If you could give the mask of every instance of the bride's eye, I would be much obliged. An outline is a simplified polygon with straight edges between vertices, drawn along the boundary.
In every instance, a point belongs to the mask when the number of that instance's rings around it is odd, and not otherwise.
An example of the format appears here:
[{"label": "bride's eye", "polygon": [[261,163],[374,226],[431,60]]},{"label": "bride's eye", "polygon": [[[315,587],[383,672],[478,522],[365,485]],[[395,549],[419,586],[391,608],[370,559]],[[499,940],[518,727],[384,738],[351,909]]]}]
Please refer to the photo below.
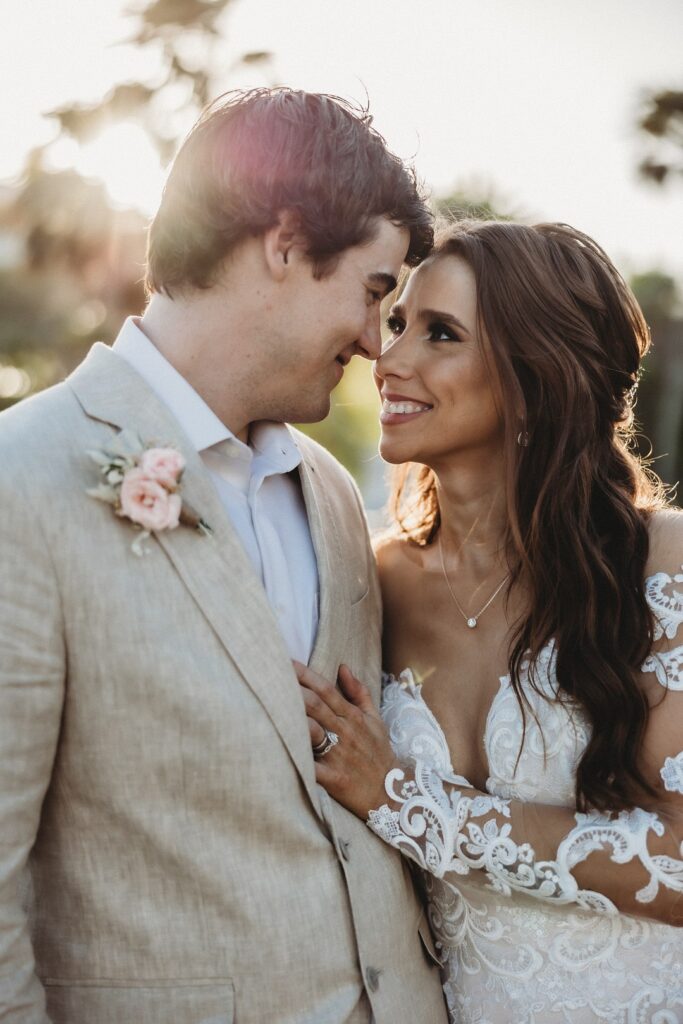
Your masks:
[{"label": "bride's eye", "polygon": [[387,329],[389,330],[392,335],[399,335],[403,330],[405,325],[403,323],[399,318],[394,315],[390,315],[385,321]]},{"label": "bride's eye", "polygon": [[430,341],[452,341],[459,342],[462,340],[454,330],[441,322],[435,321],[429,325],[428,333]]}]

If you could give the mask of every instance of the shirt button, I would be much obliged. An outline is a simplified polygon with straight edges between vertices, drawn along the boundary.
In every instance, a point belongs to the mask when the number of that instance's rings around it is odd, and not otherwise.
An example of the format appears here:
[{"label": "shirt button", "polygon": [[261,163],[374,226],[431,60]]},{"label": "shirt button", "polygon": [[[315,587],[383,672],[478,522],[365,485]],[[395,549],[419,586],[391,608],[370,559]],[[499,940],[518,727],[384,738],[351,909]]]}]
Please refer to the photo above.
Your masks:
[{"label": "shirt button", "polygon": [[368,967],[365,973],[367,986],[370,992],[376,992],[379,986],[379,982],[380,970],[373,967]]},{"label": "shirt button", "polygon": [[350,861],[350,841],[341,839],[338,839],[339,846],[342,858],[346,861]]}]

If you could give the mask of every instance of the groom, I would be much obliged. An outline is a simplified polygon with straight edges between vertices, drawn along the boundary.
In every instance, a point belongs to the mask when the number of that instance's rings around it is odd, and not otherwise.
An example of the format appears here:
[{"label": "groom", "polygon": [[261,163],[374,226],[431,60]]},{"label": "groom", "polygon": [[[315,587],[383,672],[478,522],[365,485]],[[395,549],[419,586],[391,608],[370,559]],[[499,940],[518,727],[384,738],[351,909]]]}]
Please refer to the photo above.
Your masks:
[{"label": "groom", "polygon": [[308,662],[322,675],[334,678],[341,660],[379,689],[379,607],[373,560],[358,492],[333,457],[284,422],[320,420],[351,356],[375,357],[380,350],[379,305],[405,263],[417,262],[430,245],[431,223],[412,177],[362,115],[328,96],[278,89],[228,95],[201,118],[176,158],[149,238],[148,310],[125,324],[112,349],[97,344],[70,379],[0,415],[0,1019],[5,1024],[301,1024],[445,1022],[439,975],[430,965],[426,925],[401,858],[316,786],[306,717],[291,659]]}]

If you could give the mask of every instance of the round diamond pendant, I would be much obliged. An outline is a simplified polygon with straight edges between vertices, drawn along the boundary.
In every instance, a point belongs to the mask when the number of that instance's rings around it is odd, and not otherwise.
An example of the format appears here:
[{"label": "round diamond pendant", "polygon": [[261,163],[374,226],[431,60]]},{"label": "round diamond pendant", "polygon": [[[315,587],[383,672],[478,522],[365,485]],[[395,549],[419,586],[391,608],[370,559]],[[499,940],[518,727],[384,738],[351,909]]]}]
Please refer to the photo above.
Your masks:
[{"label": "round diamond pendant", "polygon": [[467,625],[470,629],[474,629],[477,625],[477,619],[473,617],[471,617],[467,619]]}]

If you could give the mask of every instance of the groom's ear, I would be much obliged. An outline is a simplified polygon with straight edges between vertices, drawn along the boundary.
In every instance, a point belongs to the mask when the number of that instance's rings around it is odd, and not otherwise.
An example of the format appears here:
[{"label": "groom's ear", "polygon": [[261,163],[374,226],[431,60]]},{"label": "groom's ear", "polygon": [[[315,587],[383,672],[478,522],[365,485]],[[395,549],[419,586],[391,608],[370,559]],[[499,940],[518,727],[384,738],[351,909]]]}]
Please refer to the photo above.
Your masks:
[{"label": "groom's ear", "polygon": [[284,280],[293,258],[306,253],[307,241],[301,227],[301,219],[295,211],[283,210],[278,215],[277,223],[266,231],[263,239],[265,260],[269,271],[276,281]]}]

